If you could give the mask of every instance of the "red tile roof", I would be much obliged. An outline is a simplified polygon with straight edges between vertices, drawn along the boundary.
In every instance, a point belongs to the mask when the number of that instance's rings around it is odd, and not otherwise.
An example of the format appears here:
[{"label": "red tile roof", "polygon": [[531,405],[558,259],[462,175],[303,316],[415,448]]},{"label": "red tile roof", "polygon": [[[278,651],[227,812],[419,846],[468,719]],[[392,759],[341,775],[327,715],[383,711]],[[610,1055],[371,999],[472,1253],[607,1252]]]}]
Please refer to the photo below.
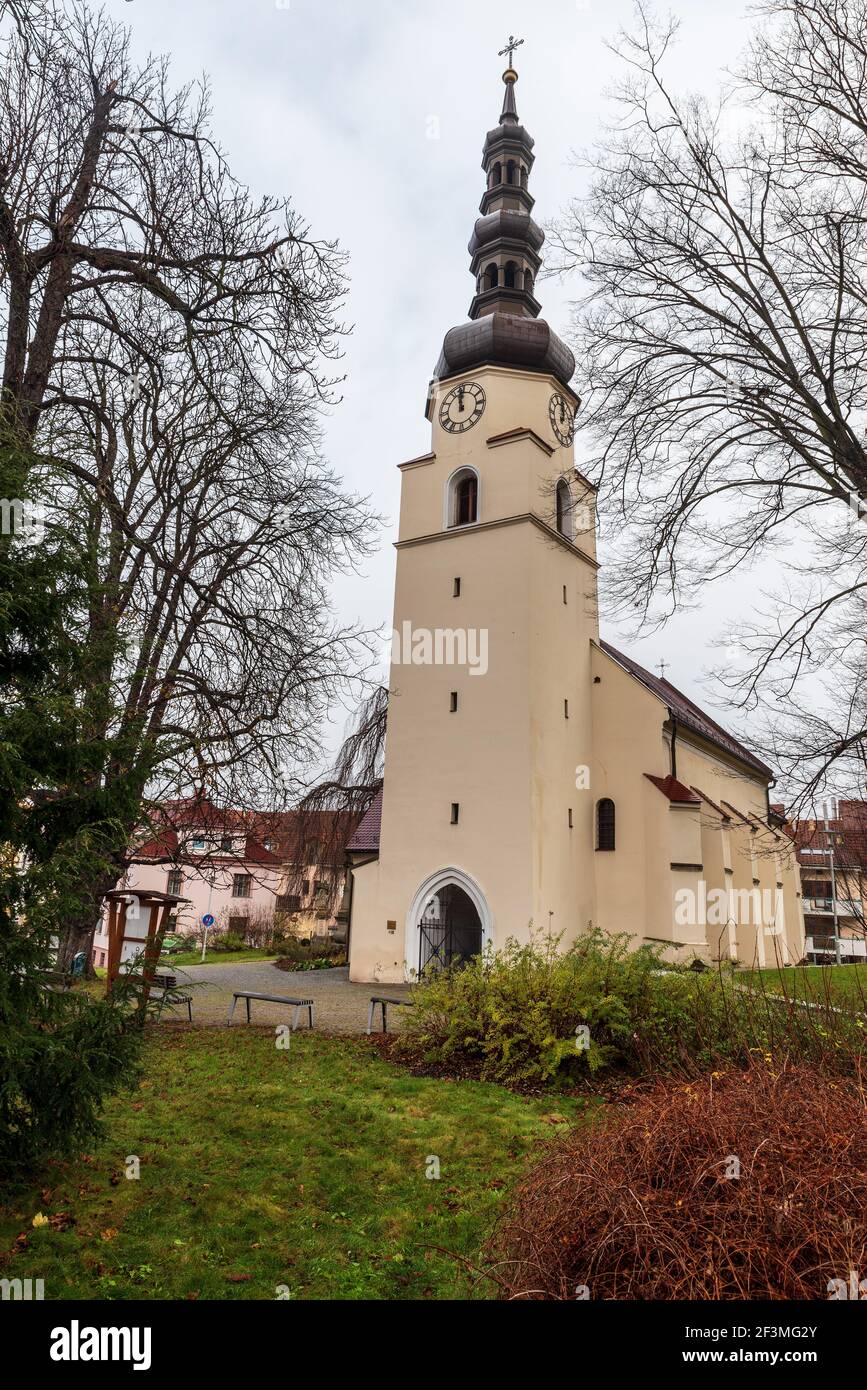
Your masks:
[{"label": "red tile roof", "polygon": [[375,852],[379,850],[383,792],[381,788],[375,796],[368,810],[358,825],[354,833],[347,844],[347,851],[370,851]]},{"label": "red tile roof", "polygon": [[[867,870],[867,801],[841,800],[838,805],[838,817],[828,819],[828,828],[833,844],[835,864],[842,868]],[[798,860],[804,867],[829,868],[828,841],[824,821],[816,819],[803,819],[794,822],[793,828]]]},{"label": "red tile roof", "polygon": [[701,805],[701,798],[690,788],[671,775],[662,778],[645,772],[644,776],[649,780],[673,803]]},{"label": "red tile roof", "polygon": [[666,704],[671,714],[682,725],[730,754],[769,780],[774,779],[773,771],[667,680],[654,676],[631,658],[623,654],[604,641],[599,641],[601,649]]},{"label": "red tile roof", "polygon": [[[204,855],[208,863],[234,863],[247,862],[270,866],[296,862],[299,846],[308,857],[314,842],[319,841],[326,845],[332,836],[338,844],[337,862],[342,865],[342,844],[346,837],[334,823],[343,814],[336,811],[322,811],[301,817],[298,811],[275,812],[245,811],[215,806],[205,795],[167,802],[151,812],[151,837],[134,848],[133,858],[175,863],[179,857],[195,862],[204,858],[199,852],[191,853],[190,840],[200,833],[216,837],[245,834],[244,852],[214,851]],[[266,848],[265,841],[271,842],[273,849]],[[347,832],[352,822],[347,820]]]}]

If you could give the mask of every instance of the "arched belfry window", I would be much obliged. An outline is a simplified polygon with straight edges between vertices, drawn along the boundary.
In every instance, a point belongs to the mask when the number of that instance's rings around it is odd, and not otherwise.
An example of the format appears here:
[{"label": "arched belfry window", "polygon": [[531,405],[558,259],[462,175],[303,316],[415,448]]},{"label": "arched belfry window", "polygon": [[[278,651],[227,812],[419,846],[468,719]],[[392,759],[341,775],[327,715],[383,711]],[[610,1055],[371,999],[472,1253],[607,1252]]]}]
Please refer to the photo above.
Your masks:
[{"label": "arched belfry window", "polygon": [[515,184],[516,180],[516,164],[514,160],[508,160],[506,167],[506,182],[511,185]]},{"label": "arched belfry window", "polygon": [[498,286],[499,269],[496,263],[491,263],[486,267],[485,274],[485,285],[486,289],[492,289]]},{"label": "arched belfry window", "polygon": [[615,847],[615,802],[609,798],[602,798],[597,802],[596,821],[596,849],[600,851],[613,851]]},{"label": "arched belfry window", "polygon": [[517,285],[517,277],[519,272],[517,264],[513,261],[508,261],[504,269],[504,284],[506,288],[516,289]]},{"label": "arched belfry window", "polygon": [[559,533],[571,540],[573,539],[573,506],[571,492],[565,479],[561,478],[558,482],[556,488],[556,528]]},{"label": "arched belfry window", "polygon": [[452,527],[474,524],[478,519],[478,495],[479,491],[478,476],[473,468],[462,468],[452,475],[448,484],[447,511],[447,526]]},{"label": "arched belfry window", "polygon": [[496,186],[502,183],[502,164],[498,161],[493,165],[492,174],[492,186]]}]

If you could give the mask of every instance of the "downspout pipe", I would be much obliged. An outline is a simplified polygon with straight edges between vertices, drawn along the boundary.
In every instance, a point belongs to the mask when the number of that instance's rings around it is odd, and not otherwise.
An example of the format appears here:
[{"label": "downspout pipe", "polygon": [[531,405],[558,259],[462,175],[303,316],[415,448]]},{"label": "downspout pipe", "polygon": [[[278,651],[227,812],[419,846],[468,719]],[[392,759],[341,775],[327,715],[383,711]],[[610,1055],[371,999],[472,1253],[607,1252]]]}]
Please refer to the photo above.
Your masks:
[{"label": "downspout pipe", "polygon": [[676,749],[677,731],[677,718],[673,711],[669,706],[669,714],[671,722],[671,747],[670,751],[671,757],[670,765],[672,778],[677,778],[677,753]]}]

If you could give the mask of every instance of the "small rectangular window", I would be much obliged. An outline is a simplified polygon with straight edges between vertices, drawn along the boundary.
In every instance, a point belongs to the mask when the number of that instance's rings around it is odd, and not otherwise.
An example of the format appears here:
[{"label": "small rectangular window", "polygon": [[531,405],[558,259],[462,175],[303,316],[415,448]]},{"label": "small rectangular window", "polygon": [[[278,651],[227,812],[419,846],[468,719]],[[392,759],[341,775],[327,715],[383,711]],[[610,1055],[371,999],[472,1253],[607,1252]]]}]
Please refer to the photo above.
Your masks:
[{"label": "small rectangular window", "polygon": [[178,897],[181,893],[182,879],[182,874],[180,870],[173,870],[169,872],[167,882],[167,894]]},{"label": "small rectangular window", "polygon": [[251,887],[252,879],[250,875],[244,874],[235,874],[233,877],[233,887],[232,896],[235,898],[249,898],[251,895]]},{"label": "small rectangular window", "polygon": [[563,605],[567,604],[567,586],[563,584]]},{"label": "small rectangular window", "polygon": [[564,716],[567,720],[569,717],[569,710],[568,699],[564,699]]},{"label": "small rectangular window", "polygon": [[458,708],[458,692],[453,690],[450,694],[450,712],[456,712]]},{"label": "small rectangular window", "polygon": [[455,825],[459,823],[459,803],[451,803],[451,824]]},{"label": "small rectangular window", "polygon": [[568,826],[570,829],[573,828],[573,813],[572,808],[568,808]]},{"label": "small rectangular window", "polygon": [[453,596],[458,598],[461,594],[461,581],[460,577],[455,577],[453,583]]}]

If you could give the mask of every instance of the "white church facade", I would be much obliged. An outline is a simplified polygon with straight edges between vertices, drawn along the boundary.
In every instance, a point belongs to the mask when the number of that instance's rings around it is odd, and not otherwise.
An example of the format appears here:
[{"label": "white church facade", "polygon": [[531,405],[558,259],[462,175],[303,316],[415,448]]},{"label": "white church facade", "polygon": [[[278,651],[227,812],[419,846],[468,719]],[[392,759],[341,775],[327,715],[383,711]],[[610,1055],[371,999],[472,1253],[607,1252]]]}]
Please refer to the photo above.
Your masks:
[{"label": "white church facade", "polygon": [[574,465],[575,365],[571,352],[542,319],[534,291],[543,239],[529,190],[533,142],[516,115],[514,69],[507,69],[501,121],[486,137],[483,157],[486,185],[470,245],[476,288],[468,322],[447,332],[428,398],[431,452],[403,464],[383,790],[349,843],[352,882],[349,942],[351,979],[394,983],[534,932],[556,934],[565,944],[594,927],[665,945],[672,960],[736,959],[748,965],[801,960],[805,935],[793,844],[770,801],[771,770],[674,687],[601,640],[598,627],[595,493]]}]

